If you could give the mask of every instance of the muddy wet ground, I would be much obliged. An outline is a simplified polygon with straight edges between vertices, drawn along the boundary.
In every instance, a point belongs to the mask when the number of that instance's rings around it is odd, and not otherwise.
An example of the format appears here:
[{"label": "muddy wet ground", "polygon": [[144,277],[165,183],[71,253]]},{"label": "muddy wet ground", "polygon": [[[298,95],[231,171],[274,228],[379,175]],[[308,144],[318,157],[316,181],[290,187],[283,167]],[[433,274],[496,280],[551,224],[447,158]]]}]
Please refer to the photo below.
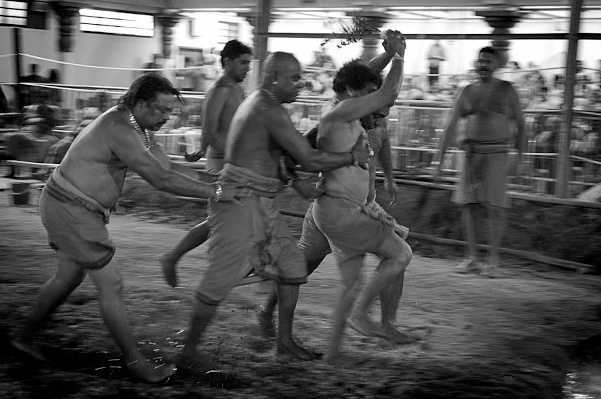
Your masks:
[{"label": "muddy wet ground", "polygon": [[[123,369],[118,350],[100,319],[96,290],[88,278],[57,312],[39,338],[39,344],[53,363],[47,366],[22,357],[7,344],[7,338],[23,320],[40,287],[55,271],[55,259],[34,205],[13,206],[7,191],[0,193],[0,397],[5,398],[379,398],[575,398],[580,394],[590,398],[601,396],[594,361],[588,358],[587,374],[570,375],[591,352],[582,353],[580,342],[601,332],[600,306],[601,276],[579,274],[508,257],[498,279],[453,273],[463,251],[456,248],[433,250],[431,244],[409,240],[416,253],[407,273],[398,319],[400,326],[424,334],[424,340],[415,345],[395,346],[380,339],[364,337],[349,329],[345,334],[343,349],[354,361],[338,369],[321,360],[280,364],[274,360],[274,342],[258,337],[256,313],[265,296],[256,285],[236,287],[225,299],[199,347],[233,373],[227,378],[180,373],[164,384],[150,385],[133,380]],[[177,243],[196,220],[188,215],[173,217],[178,210],[149,211],[132,206],[113,216],[109,229],[118,247],[116,257],[122,266],[129,316],[141,349],[159,364],[174,359],[186,330],[192,302],[192,294],[206,264],[206,245],[189,253],[179,265],[181,288],[173,289],[163,282],[157,256]],[[330,330],[331,313],[338,294],[338,271],[330,255],[301,289],[295,320],[295,334],[306,346],[325,352]],[[370,256],[365,268],[368,273],[375,267],[376,259]],[[379,318],[379,305],[373,304],[373,318]],[[298,234],[299,220],[291,220]]]}]

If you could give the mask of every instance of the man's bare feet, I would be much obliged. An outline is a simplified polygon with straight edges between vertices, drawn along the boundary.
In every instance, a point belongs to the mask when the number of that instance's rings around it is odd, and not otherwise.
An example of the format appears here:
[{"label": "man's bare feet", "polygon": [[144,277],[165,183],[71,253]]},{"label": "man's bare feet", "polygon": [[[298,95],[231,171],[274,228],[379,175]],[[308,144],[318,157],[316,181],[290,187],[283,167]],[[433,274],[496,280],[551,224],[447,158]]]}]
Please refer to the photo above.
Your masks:
[{"label": "man's bare feet", "polygon": [[494,278],[499,277],[498,270],[498,266],[496,265],[491,264],[487,264],[480,270],[480,275],[491,278]]},{"label": "man's bare feet", "polygon": [[178,282],[177,279],[177,269],[176,271],[177,260],[174,261],[171,257],[169,257],[168,253],[163,253],[159,255],[159,261],[161,264],[164,278],[168,285],[173,286],[171,287],[176,287]]},{"label": "man's bare feet", "polygon": [[466,259],[457,266],[454,270],[456,273],[463,274],[476,274],[480,272],[480,266],[479,262],[475,259]]},{"label": "man's bare feet", "polygon": [[302,347],[295,342],[291,341],[287,343],[278,343],[276,353],[276,360],[283,363],[294,360],[313,360],[321,358],[323,354],[318,352],[314,352]]},{"label": "man's bare feet", "polygon": [[10,342],[11,345],[20,352],[27,355],[32,358],[44,362],[49,363],[50,361],[40,352],[39,348],[31,343],[26,342],[18,339],[11,339]]},{"label": "man's bare feet", "polygon": [[151,383],[161,382],[174,375],[177,369],[174,364],[163,364],[159,365],[149,360],[145,359],[146,360],[137,360],[126,364],[128,369],[135,377],[136,377],[146,382]]},{"label": "man's bare feet", "polygon": [[275,329],[273,321],[273,317],[272,313],[268,312],[263,306],[261,306],[257,316],[259,324],[259,328],[261,336],[265,338],[272,338],[276,337]]},{"label": "man's bare feet", "polygon": [[379,333],[376,334],[394,344],[401,345],[405,345],[415,343],[421,339],[401,332],[396,328],[396,323],[383,323],[380,327]]},{"label": "man's bare feet", "polygon": [[348,319],[348,326],[355,330],[361,334],[367,336],[376,336],[378,331],[380,330],[379,326],[368,319],[364,317],[359,317],[353,316]]}]

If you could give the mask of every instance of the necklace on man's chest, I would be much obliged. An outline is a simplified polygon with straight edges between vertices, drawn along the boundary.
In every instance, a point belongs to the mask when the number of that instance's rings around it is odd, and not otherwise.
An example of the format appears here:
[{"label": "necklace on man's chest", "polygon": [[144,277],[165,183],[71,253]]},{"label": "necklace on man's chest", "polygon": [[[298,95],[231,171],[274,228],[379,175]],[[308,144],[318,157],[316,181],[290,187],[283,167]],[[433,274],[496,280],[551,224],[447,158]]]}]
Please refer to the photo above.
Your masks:
[{"label": "necklace on man's chest", "polygon": [[150,136],[148,133],[146,129],[142,129],[136,120],[132,112],[129,113],[129,118],[130,122],[134,127],[136,130],[142,137],[145,146],[148,150],[151,146],[150,140]]}]

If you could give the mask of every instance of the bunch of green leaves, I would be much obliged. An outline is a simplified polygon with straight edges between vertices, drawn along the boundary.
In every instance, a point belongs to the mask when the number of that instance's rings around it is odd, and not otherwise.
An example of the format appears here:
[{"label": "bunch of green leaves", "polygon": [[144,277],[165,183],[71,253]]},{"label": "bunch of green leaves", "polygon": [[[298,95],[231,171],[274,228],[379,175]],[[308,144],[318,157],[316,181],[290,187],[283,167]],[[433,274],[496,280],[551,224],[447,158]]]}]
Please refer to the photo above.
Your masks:
[{"label": "bunch of green leaves", "polygon": [[326,22],[326,27],[331,27],[337,22],[340,32],[334,32],[329,36],[325,38],[321,45],[322,46],[332,40],[339,39],[341,44],[336,44],[338,48],[357,42],[363,39],[363,37],[368,35],[379,34],[380,30],[369,23],[367,18],[355,13],[350,20],[337,18],[334,22]]}]

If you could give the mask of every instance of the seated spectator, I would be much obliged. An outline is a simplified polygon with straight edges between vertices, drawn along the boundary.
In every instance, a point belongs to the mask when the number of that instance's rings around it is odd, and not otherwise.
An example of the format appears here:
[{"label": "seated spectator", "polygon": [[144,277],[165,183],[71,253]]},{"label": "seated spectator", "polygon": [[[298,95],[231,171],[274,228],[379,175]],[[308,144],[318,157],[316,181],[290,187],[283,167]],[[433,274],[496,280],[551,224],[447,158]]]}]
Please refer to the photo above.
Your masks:
[{"label": "seated spectator", "polygon": [[[59,140],[52,133],[52,129],[57,123],[58,107],[41,104],[24,107],[23,121],[20,131],[15,133],[8,133],[5,135],[6,151],[4,158],[11,159],[34,162],[42,162],[44,161],[50,147]],[[15,177],[15,168],[13,167],[11,172],[7,177]]]},{"label": "seated spectator", "polygon": [[84,109],[83,118],[73,133],[69,134],[51,146],[45,159],[45,163],[49,163],[60,164],[74,140],[82,130],[100,115],[100,111],[96,108],[89,107]]}]

